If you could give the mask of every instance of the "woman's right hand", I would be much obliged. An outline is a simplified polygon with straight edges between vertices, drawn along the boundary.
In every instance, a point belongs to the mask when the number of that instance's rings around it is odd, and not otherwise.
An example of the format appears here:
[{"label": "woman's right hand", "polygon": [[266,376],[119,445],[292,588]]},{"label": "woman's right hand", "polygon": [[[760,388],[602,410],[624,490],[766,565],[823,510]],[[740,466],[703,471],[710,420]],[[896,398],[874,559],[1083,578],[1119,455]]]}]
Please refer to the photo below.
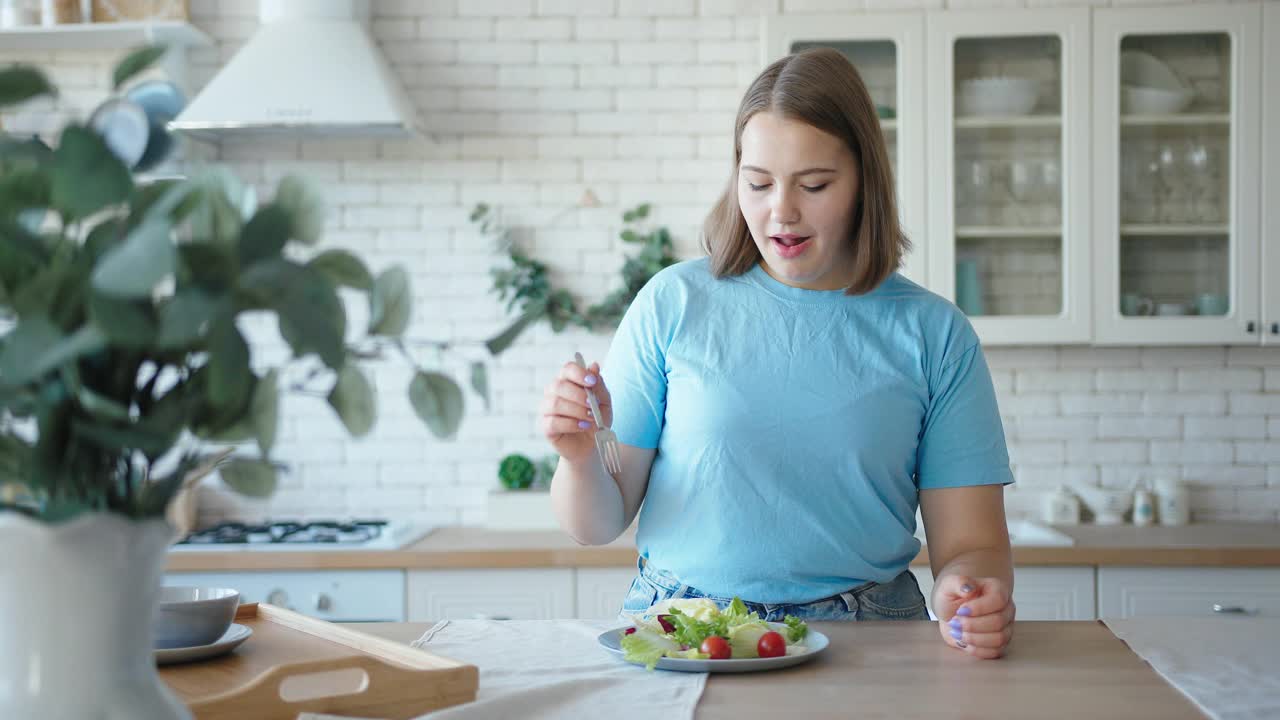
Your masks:
[{"label": "woman's right hand", "polygon": [[594,392],[602,415],[601,421],[607,426],[612,423],[612,411],[610,394],[599,372],[599,363],[592,363],[585,371],[574,362],[567,362],[562,368],[557,378],[546,387],[540,408],[542,432],[561,457],[575,464],[588,460],[595,451],[594,434],[596,427],[588,402],[587,393],[588,387]]}]

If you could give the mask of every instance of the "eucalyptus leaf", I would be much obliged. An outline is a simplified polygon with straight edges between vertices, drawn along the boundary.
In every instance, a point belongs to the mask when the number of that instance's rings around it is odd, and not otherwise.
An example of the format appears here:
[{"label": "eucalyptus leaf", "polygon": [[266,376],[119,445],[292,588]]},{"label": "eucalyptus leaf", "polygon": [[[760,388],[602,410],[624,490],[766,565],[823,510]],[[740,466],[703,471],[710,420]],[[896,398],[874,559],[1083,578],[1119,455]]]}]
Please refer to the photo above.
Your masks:
[{"label": "eucalyptus leaf", "polygon": [[256,383],[250,407],[250,416],[255,436],[262,456],[267,458],[273,448],[278,431],[279,420],[278,415],[279,410],[278,373],[277,369],[272,369]]},{"label": "eucalyptus leaf", "polygon": [[0,70],[0,108],[16,105],[44,95],[57,96],[57,91],[49,82],[47,77],[41,70],[28,65],[17,65]]},{"label": "eucalyptus leaf", "polygon": [[240,287],[256,301],[274,309],[278,316],[281,333],[299,358],[314,351],[329,368],[339,369],[345,361],[344,339],[346,324],[345,309],[334,288],[322,274],[287,260],[277,258],[259,262],[241,274]]},{"label": "eucalyptus leaf", "polygon": [[88,128],[72,125],[64,130],[54,156],[52,182],[52,202],[63,214],[66,221],[86,217],[108,206],[126,202],[133,191],[133,182],[129,171],[108,147],[100,136]]},{"label": "eucalyptus leaf", "polygon": [[146,348],[154,341],[159,326],[150,302],[116,298],[98,293],[90,293],[88,307],[90,320],[103,334],[112,345],[131,348]]},{"label": "eucalyptus leaf", "polygon": [[482,362],[476,361],[471,363],[470,370],[470,376],[471,386],[474,391],[482,397],[487,412],[490,408],[490,399],[487,366]]},{"label": "eucalyptus leaf", "polygon": [[104,450],[116,452],[124,450],[138,450],[150,457],[158,457],[172,446],[174,434],[163,428],[148,427],[135,424],[115,424],[93,423],[77,419],[72,424],[75,433],[84,440],[95,445]]},{"label": "eucalyptus leaf", "polygon": [[544,317],[546,313],[545,307],[538,306],[518,318],[497,335],[489,339],[485,344],[491,355],[496,356],[507,350],[511,345],[530,325]]},{"label": "eucalyptus leaf", "polygon": [[22,319],[16,328],[5,337],[6,342],[0,352],[0,386],[11,386],[24,385],[51,370],[82,355],[97,351],[105,345],[106,339],[96,327],[84,326],[69,336],[64,336],[62,332],[48,320],[38,316],[30,316]]},{"label": "eucalyptus leaf", "polygon": [[129,410],[122,404],[81,384],[76,390],[76,397],[82,407],[91,414],[112,421],[128,421],[130,417]]},{"label": "eucalyptus leaf", "polygon": [[213,297],[200,289],[194,287],[181,290],[159,307],[159,332],[155,342],[159,348],[169,349],[187,347],[195,343],[204,333],[220,307]]},{"label": "eucalyptus leaf", "polygon": [[155,287],[164,279],[173,274],[177,261],[177,252],[171,237],[171,226],[162,220],[150,220],[133,230],[122,244],[109,250],[100,261],[93,272],[92,281],[94,289],[109,295],[130,298],[149,298]]},{"label": "eucalyptus leaf", "polygon": [[289,238],[291,222],[289,214],[283,207],[273,204],[260,209],[241,230],[239,242],[239,261],[242,268],[248,267],[258,261],[278,257]]},{"label": "eucalyptus leaf", "polygon": [[277,469],[267,461],[234,458],[219,466],[219,473],[226,484],[238,493],[245,496],[259,498],[269,497],[275,490],[277,483]]},{"label": "eucalyptus leaf", "polygon": [[323,275],[336,286],[343,286],[368,292],[373,288],[373,279],[363,262],[351,253],[340,249],[332,249],[323,252],[310,260],[307,265],[311,269]]},{"label": "eucalyptus leaf", "polygon": [[215,320],[210,328],[208,345],[209,349],[207,400],[215,408],[235,411],[243,407],[248,399],[253,380],[250,364],[249,348],[231,317],[223,316]]},{"label": "eucalyptus leaf", "polygon": [[461,390],[451,378],[441,373],[418,371],[409,385],[409,398],[414,411],[435,436],[442,439],[453,438],[460,424],[464,410],[464,398]]},{"label": "eucalyptus leaf", "polygon": [[396,265],[381,273],[374,282],[371,304],[372,304],[369,333],[379,335],[397,337],[401,336],[407,327],[410,319],[411,293],[409,287],[408,275],[402,266]]},{"label": "eucalyptus leaf", "polygon": [[373,387],[363,373],[353,363],[347,363],[339,370],[337,380],[328,397],[328,401],[337,413],[349,432],[354,437],[363,437],[370,431],[376,418],[376,401]]},{"label": "eucalyptus leaf", "polygon": [[293,175],[288,175],[281,180],[278,186],[274,202],[285,210],[290,218],[293,238],[308,245],[314,245],[319,241],[325,224],[325,209],[323,196],[317,185],[308,179]]},{"label": "eucalyptus leaf", "polygon": [[122,60],[115,67],[113,73],[113,88],[118,91],[126,82],[147,69],[164,56],[168,48],[162,45],[151,45],[134,49]]}]

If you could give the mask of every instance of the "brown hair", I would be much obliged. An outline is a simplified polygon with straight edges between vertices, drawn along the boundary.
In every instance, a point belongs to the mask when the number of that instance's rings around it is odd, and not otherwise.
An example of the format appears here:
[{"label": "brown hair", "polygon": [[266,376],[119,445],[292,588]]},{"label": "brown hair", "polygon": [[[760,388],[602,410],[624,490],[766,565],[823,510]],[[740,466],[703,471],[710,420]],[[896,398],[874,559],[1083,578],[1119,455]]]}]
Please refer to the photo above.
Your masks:
[{"label": "brown hair", "polygon": [[758,112],[771,112],[805,123],[841,139],[852,152],[860,172],[859,197],[849,241],[854,249],[855,277],[845,293],[852,295],[870,292],[899,267],[911,244],[899,225],[893,172],[875,106],[860,74],[844,55],[831,48],[812,48],[781,58],[765,69],[748,88],[739,107],[735,128],[733,166],[728,187],[708,216],[703,227],[703,247],[710,256],[712,271],[716,277],[743,275],[762,259],[737,202],[736,184],[742,151],[741,136],[748,121]]}]

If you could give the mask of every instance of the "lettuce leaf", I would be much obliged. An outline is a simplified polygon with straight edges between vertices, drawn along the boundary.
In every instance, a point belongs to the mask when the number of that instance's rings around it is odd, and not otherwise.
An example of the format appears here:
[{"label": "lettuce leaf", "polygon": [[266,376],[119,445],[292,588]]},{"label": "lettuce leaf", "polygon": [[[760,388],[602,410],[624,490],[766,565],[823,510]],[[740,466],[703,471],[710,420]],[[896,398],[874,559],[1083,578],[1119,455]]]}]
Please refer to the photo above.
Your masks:
[{"label": "lettuce leaf", "polygon": [[620,643],[626,661],[645,665],[648,670],[653,670],[656,666],[657,661],[669,652],[681,652],[679,644],[665,636],[646,629],[639,629],[634,633],[623,636]]}]

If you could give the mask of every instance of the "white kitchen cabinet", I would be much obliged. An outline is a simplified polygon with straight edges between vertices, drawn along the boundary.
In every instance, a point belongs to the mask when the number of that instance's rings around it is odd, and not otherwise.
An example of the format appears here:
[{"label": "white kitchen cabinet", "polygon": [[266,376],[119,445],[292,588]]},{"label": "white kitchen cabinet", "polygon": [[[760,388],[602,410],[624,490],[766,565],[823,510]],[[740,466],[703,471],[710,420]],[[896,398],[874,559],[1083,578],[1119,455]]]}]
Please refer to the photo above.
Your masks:
[{"label": "white kitchen cabinet", "polygon": [[1209,567],[1187,568],[1099,567],[1098,572],[1099,617],[1202,616],[1242,614],[1256,616],[1280,617],[1280,568],[1223,568]]},{"label": "white kitchen cabinet", "polygon": [[580,619],[595,620],[611,620],[617,617],[637,571],[635,567],[625,568],[577,568],[576,573],[576,617]]},{"label": "white kitchen cabinet", "polygon": [[901,223],[915,246],[904,262],[903,274],[919,284],[926,285],[929,249],[925,193],[925,147],[924,14],[919,12],[879,12],[868,14],[766,16],[763,21],[764,52],[762,67],[790,53],[814,46],[832,47],[844,53],[857,68],[881,114],[881,125],[895,170]]},{"label": "white kitchen cabinet", "polygon": [[[1097,344],[1258,344],[1262,333],[1260,251],[1261,154],[1259,148],[1262,113],[1262,7],[1256,3],[1151,9],[1101,8],[1093,13],[1094,121],[1095,340]],[[1143,75],[1145,87],[1166,81],[1189,90],[1187,104],[1176,103],[1177,93],[1166,93],[1170,104],[1160,108],[1120,79]]]},{"label": "white kitchen cabinet", "polygon": [[968,316],[986,344],[1086,343],[1091,336],[1089,152],[1089,10],[1083,9],[948,11],[928,13],[928,107],[929,288],[954,301]]},{"label": "white kitchen cabinet", "polygon": [[453,619],[559,619],[574,618],[575,612],[574,569],[569,568],[414,570],[408,573],[408,618],[410,622]]},{"label": "white kitchen cabinet", "polygon": [[[1014,599],[1017,609],[1017,620],[1093,620],[1096,616],[1094,570],[1092,566],[1065,566],[1061,567],[1015,567]],[[927,601],[931,603],[933,584],[932,572],[927,566],[914,566],[910,569],[915,574]]]},{"label": "white kitchen cabinet", "polygon": [[168,572],[163,577],[164,586],[186,586],[231,588],[241,592],[241,603],[266,602],[331,622],[404,622],[406,618],[406,588],[405,571],[397,569],[365,570],[236,571],[232,572]]},{"label": "white kitchen cabinet", "polygon": [[1271,39],[1263,47],[1264,88],[1263,92],[1262,155],[1263,159],[1261,232],[1262,241],[1263,343],[1270,345],[1280,344],[1280,41],[1280,4],[1272,2],[1264,6],[1264,37]]}]

